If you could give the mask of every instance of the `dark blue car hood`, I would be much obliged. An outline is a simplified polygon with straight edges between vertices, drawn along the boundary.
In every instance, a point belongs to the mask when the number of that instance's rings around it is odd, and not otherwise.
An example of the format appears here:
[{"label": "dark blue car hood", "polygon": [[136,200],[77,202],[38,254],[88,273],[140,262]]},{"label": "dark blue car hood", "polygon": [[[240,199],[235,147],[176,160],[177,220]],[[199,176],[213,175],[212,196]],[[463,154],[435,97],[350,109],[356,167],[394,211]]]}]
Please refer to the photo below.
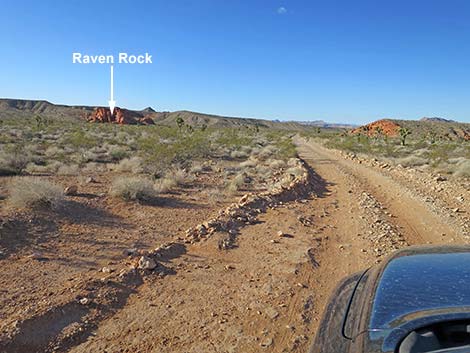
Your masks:
[{"label": "dark blue car hood", "polygon": [[389,330],[397,327],[409,321],[428,315],[433,316],[451,312],[470,313],[470,252],[459,252],[455,253],[434,253],[409,255],[395,258],[390,261],[385,268],[379,281],[373,303],[369,326],[370,330]]}]

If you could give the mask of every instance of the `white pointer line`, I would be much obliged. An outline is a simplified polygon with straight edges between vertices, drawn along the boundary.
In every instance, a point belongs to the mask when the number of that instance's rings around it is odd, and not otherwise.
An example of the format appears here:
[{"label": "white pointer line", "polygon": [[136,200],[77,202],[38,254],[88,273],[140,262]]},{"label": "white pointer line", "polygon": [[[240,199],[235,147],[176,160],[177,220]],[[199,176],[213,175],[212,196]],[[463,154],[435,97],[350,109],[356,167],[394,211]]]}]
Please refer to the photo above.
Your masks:
[{"label": "white pointer line", "polygon": [[114,83],[114,74],[113,65],[111,65],[110,68],[110,95],[109,106],[111,114],[112,115],[113,115],[116,102],[114,99],[114,91],[113,87]]}]

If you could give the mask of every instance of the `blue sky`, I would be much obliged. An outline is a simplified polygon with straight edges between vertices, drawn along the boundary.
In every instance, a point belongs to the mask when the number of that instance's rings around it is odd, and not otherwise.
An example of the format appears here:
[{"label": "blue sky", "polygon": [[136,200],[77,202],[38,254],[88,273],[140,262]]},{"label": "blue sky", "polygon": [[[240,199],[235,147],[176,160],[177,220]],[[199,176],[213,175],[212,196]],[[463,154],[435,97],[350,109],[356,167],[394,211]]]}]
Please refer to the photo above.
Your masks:
[{"label": "blue sky", "polygon": [[74,51],[91,54],[143,53],[148,52],[153,55],[153,65],[115,65],[115,97],[118,106],[136,109],[151,106],[158,110],[191,110],[224,115],[290,120],[323,120],[337,122],[362,123],[384,117],[415,119],[425,116],[440,116],[470,123],[470,0],[398,0],[390,1],[278,0],[108,1],[46,0],[40,1],[2,0],[0,15],[0,97],[42,99],[65,104],[106,105],[109,98],[109,67],[105,65],[73,65],[71,58]]}]

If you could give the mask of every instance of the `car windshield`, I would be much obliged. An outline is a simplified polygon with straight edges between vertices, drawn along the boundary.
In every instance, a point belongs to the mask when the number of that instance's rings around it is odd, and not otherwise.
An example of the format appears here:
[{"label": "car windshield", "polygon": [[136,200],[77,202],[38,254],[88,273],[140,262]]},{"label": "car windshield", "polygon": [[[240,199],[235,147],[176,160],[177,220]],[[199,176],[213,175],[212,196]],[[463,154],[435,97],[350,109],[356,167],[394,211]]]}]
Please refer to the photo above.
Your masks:
[{"label": "car windshield", "polygon": [[419,311],[434,310],[449,308],[464,307],[470,311],[470,253],[455,253],[451,254],[428,254],[399,257],[391,261],[383,272],[375,295],[370,323],[370,329],[383,329],[395,327],[405,315],[411,314]]}]

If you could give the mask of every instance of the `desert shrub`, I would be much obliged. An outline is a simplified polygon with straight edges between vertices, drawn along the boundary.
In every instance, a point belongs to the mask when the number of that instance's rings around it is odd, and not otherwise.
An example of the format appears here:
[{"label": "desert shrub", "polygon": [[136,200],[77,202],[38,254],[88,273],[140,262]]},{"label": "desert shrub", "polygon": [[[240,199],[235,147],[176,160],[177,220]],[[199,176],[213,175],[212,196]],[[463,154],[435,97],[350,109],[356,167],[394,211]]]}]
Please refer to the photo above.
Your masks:
[{"label": "desert shrub", "polygon": [[223,191],[217,188],[215,189],[211,189],[203,191],[203,193],[207,198],[208,202],[212,205],[222,202],[224,200],[224,196]]},{"label": "desert shrub", "polygon": [[128,157],[129,154],[126,149],[123,148],[118,146],[112,145],[110,147],[109,145],[108,153],[112,160],[114,161],[118,161],[123,160],[123,159]]},{"label": "desert shrub", "polygon": [[226,188],[229,193],[235,193],[241,189],[241,187],[245,185],[245,179],[246,175],[243,173],[239,173],[241,174],[237,174],[233,179],[228,182]]},{"label": "desert shrub", "polygon": [[133,157],[129,158],[126,158],[120,161],[120,163],[116,166],[116,170],[122,172],[130,172],[136,174],[138,174],[144,172],[143,163],[142,159],[139,157]]},{"label": "desert shrub", "polygon": [[304,173],[305,172],[303,168],[299,166],[295,166],[297,167],[292,167],[288,169],[287,169],[285,173],[289,175],[293,175],[297,177],[300,176],[302,176]]},{"label": "desert shrub", "polygon": [[285,162],[281,160],[272,160],[267,162],[270,168],[276,170],[285,167]]},{"label": "desert shrub", "polygon": [[190,169],[191,173],[196,173],[194,174],[200,173],[204,171],[204,167],[201,163],[195,162],[194,161]]},{"label": "desert shrub", "polygon": [[47,207],[53,208],[58,206],[63,200],[63,192],[62,188],[47,181],[35,178],[31,179],[15,178],[9,186],[9,193],[10,191],[9,204],[16,208],[24,208]]},{"label": "desert shrub", "polygon": [[59,175],[78,175],[80,171],[79,166],[75,164],[71,164],[73,165],[63,165],[58,168],[57,173]]},{"label": "desert shrub", "polygon": [[177,186],[175,179],[165,177],[165,178],[160,179],[155,182],[154,189],[159,193],[166,193],[170,191],[175,187]]},{"label": "desert shrub", "polygon": [[405,167],[411,167],[420,166],[424,165],[428,163],[428,160],[424,158],[412,155],[403,158],[399,158],[395,159],[395,163],[400,164]]},{"label": "desert shrub", "polygon": [[50,146],[52,147],[48,147],[45,151],[45,155],[50,158],[53,157],[57,156],[63,153],[64,151],[56,146]]},{"label": "desert shrub", "polygon": [[239,165],[242,169],[247,168],[253,168],[257,166],[259,162],[255,159],[251,158],[245,161],[240,163]]},{"label": "desert shrub", "polygon": [[17,175],[22,173],[30,162],[32,162],[32,156],[28,154],[24,154],[19,151],[17,152],[7,153],[3,153],[0,157],[0,175]]},{"label": "desert shrub", "polygon": [[85,162],[104,162],[109,161],[109,159],[107,155],[105,153],[101,152],[95,152],[91,150],[89,151],[85,151],[82,156],[82,160]]},{"label": "desert shrub", "polygon": [[24,170],[27,174],[36,174],[49,173],[50,171],[50,170],[47,166],[43,165],[38,165],[32,162],[30,163],[28,163],[28,164]]},{"label": "desert shrub", "polygon": [[190,181],[191,178],[189,176],[185,171],[179,168],[173,168],[168,171],[165,176],[165,179],[169,179],[173,180],[176,185],[183,185]]},{"label": "desert shrub", "polygon": [[244,151],[240,150],[235,150],[230,153],[230,157],[234,159],[243,159],[248,157],[248,153]]},{"label": "desert shrub", "polygon": [[227,166],[223,168],[225,175],[228,176],[236,174],[241,170],[240,166],[239,165],[237,166]]},{"label": "desert shrub", "polygon": [[106,167],[103,164],[92,162],[88,163],[86,163],[86,165],[82,168],[82,172],[85,173],[90,174],[104,172],[106,171]]},{"label": "desert shrub", "polygon": [[258,167],[257,165],[256,172],[257,174],[262,177],[265,178],[271,177],[273,170],[272,168],[263,165],[259,165]]},{"label": "desert shrub", "polygon": [[299,165],[299,160],[296,158],[291,158],[287,161],[287,165],[290,167],[295,167]]},{"label": "desert shrub", "polygon": [[226,191],[230,194],[236,194],[238,191],[240,187],[238,186],[236,182],[230,181],[232,182],[228,182],[226,186]]},{"label": "desert shrub", "polygon": [[115,197],[119,197],[127,201],[136,200],[141,201],[148,200],[156,196],[156,191],[155,191],[153,182],[151,180],[137,177],[121,177],[113,180],[110,190],[110,194]]},{"label": "desert shrub", "polygon": [[457,164],[456,169],[454,173],[454,176],[459,177],[470,177],[470,160],[466,160]]},{"label": "desert shrub", "polygon": [[272,145],[268,145],[261,150],[259,154],[259,158],[263,160],[267,159],[273,155],[278,151],[276,147]]}]

